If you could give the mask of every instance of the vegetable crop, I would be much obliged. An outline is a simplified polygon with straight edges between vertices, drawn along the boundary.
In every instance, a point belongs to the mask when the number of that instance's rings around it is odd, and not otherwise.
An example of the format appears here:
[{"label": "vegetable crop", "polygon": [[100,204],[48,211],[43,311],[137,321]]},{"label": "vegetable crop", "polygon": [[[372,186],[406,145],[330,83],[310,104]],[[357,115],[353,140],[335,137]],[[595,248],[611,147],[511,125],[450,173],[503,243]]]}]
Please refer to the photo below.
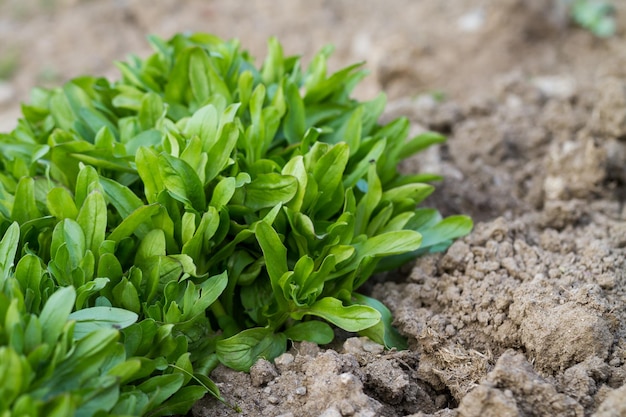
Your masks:
[{"label": "vegetable crop", "polygon": [[388,347],[405,348],[405,340],[392,326],[390,312],[383,304],[356,291],[373,273],[395,267],[420,254],[441,250],[473,227],[467,216],[441,217],[435,209],[416,208],[434,189],[427,183],[439,177],[427,174],[401,175],[398,170],[399,161],[445,138],[429,132],[407,140],[409,124],[403,117],[383,126],[377,122],[385,106],[384,95],[363,103],[350,98],[351,91],[364,74],[359,63],[328,75],[326,65],[331,48],[323,49],[304,70],[298,57],[285,57],[279,43],[271,38],[267,57],[259,70],[236,41],[225,42],[209,34],[175,35],[170,41],[149,37],[155,53],[144,59],[133,56],[118,66],[123,78],[115,82],[93,77],[79,77],[54,90],[35,89],[14,132],[0,135],[0,391],[0,416],[45,416],[166,415],[185,412],[206,393],[221,396],[208,374],[219,363],[244,372],[260,357],[272,359],[285,351],[289,340],[328,344],[334,337],[332,325],[368,336]]}]

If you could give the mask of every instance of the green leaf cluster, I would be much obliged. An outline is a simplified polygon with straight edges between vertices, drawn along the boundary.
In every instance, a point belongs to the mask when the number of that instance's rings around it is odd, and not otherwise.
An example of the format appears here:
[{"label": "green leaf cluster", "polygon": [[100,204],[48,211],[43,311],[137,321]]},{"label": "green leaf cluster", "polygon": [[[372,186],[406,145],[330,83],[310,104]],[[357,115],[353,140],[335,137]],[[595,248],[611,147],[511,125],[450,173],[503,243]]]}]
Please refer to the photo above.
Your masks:
[{"label": "green leaf cluster", "polygon": [[328,47],[320,52],[305,69],[298,57],[286,57],[276,39],[270,39],[268,54],[260,69],[238,43],[201,34],[177,35],[168,41],[149,37],[155,53],[144,59],[133,56],[118,65],[123,77],[114,83],[103,78],[81,77],[53,90],[35,89],[14,132],[0,135],[0,280],[0,416],[19,415],[168,415],[185,412],[207,392],[219,398],[219,391],[207,375],[219,363],[245,371],[260,357],[272,359],[285,351],[288,340],[328,344],[335,336],[331,325],[367,336],[389,347],[403,348],[406,342],[392,326],[391,313],[381,302],[355,292],[374,272],[394,268],[419,254],[445,249],[452,240],[469,232],[473,223],[465,215],[442,218],[436,210],[416,207],[433,191],[431,174],[401,175],[397,169],[401,160],[445,138],[432,132],[408,139],[409,122],[402,118],[382,126],[377,122],[385,106],[384,95],[362,103],[349,96],[364,74],[359,64],[327,74]]}]

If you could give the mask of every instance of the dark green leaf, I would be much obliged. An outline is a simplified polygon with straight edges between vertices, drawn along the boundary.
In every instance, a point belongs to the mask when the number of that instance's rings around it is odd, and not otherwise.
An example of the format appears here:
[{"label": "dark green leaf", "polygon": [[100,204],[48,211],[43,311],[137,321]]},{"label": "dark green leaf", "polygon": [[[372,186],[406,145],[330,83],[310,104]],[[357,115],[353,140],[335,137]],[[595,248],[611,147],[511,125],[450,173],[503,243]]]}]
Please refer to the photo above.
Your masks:
[{"label": "dark green leaf", "polygon": [[220,361],[227,366],[235,370],[242,371],[249,371],[250,367],[260,358],[272,360],[284,352],[286,348],[286,339],[285,335],[281,333],[275,334],[272,329],[266,328],[252,328],[243,331],[232,337],[218,341],[216,347],[216,352]]},{"label": "dark green leaf", "polygon": [[334,333],[331,327],[327,323],[313,320],[315,321],[310,321],[298,323],[284,331],[285,336],[289,339],[295,341],[308,341],[319,344],[329,344],[334,338]]},{"label": "dark green leaf", "polygon": [[183,415],[187,413],[195,403],[204,397],[207,393],[206,388],[196,385],[186,386],[179,390],[162,404],[145,415],[151,417],[177,415]]},{"label": "dark green leaf", "polygon": [[360,332],[363,335],[367,336],[374,341],[383,345],[388,348],[396,348],[399,350],[404,350],[408,347],[406,339],[399,333],[392,323],[393,319],[391,313],[387,307],[377,300],[354,292],[351,297],[359,304],[369,306],[377,310],[381,315],[381,321],[373,327],[364,330]]}]

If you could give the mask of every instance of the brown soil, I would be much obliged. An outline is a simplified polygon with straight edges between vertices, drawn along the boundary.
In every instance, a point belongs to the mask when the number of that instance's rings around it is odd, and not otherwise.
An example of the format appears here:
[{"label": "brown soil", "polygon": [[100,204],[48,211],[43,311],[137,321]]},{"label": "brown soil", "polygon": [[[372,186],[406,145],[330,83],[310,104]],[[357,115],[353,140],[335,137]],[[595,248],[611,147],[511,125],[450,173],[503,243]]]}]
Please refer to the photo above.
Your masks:
[{"label": "brown soil", "polygon": [[[309,57],[325,43],[336,44],[334,67],[365,59],[372,74],[357,93],[366,98],[383,89],[391,98],[385,118],[408,115],[417,131],[434,128],[449,135],[449,141],[405,163],[404,170],[442,173],[446,177],[428,203],[446,214],[469,213],[477,222],[474,232],[442,254],[428,256],[373,286],[372,293],[392,309],[399,330],[409,338],[409,351],[384,353],[381,347],[362,338],[346,338],[332,350],[299,343],[273,363],[261,361],[247,375],[219,367],[213,374],[227,400],[241,407],[243,416],[622,416],[626,415],[626,162],[626,4],[615,0],[621,33],[604,41],[570,25],[556,0],[420,0],[361,1],[293,0],[238,2],[225,0],[151,1],[143,0],[40,1],[6,0],[0,4],[0,69],[15,66],[8,81],[0,82],[0,132],[11,128],[31,86],[57,83],[82,73],[116,75],[112,62],[130,52],[147,53],[146,33],[168,36],[178,31],[209,31],[226,38],[237,37],[260,61],[267,37],[277,35],[288,51]],[[231,416],[237,413],[208,397],[193,408],[193,416]]]}]

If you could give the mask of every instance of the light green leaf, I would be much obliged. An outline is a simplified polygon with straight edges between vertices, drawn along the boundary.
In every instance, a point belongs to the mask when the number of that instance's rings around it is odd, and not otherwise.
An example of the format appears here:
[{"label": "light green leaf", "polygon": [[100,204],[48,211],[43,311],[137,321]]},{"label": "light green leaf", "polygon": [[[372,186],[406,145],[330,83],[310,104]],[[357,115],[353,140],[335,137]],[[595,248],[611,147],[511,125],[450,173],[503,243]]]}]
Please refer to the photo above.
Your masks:
[{"label": "light green leaf", "polygon": [[[287,250],[280,240],[279,236],[271,226],[264,222],[258,222],[255,233],[264,255],[266,269],[271,280],[273,292],[275,296],[282,294],[282,290],[279,284],[281,277],[288,272],[287,261]],[[281,302],[280,296],[277,301]]]},{"label": "light green leaf", "polygon": [[107,374],[115,377],[120,379],[120,384],[125,384],[132,380],[135,376],[141,369],[142,363],[138,358],[131,358],[127,360],[119,363],[115,366],[110,369]]},{"label": "light green leaf", "polygon": [[459,237],[467,235],[473,228],[473,222],[468,216],[457,215],[453,216],[449,216],[436,224],[428,228],[420,229],[423,238],[421,247],[425,248],[435,246],[441,243],[455,239]]},{"label": "light green leaf", "polygon": [[81,227],[84,233],[86,249],[91,250],[94,255],[98,253],[100,245],[104,240],[107,223],[107,218],[106,203],[102,194],[98,191],[94,191],[88,195],[78,213],[76,220]]},{"label": "light green leaf", "polygon": [[141,303],[138,292],[134,285],[124,276],[121,281],[113,288],[112,293],[115,303],[125,309],[124,311],[129,310],[130,312],[139,313],[141,310]]},{"label": "light green leaf", "polygon": [[434,191],[434,187],[427,184],[416,183],[412,184],[408,184],[396,187],[385,191],[380,199],[393,202],[398,202],[404,199],[409,199],[413,200],[415,204],[419,204],[422,201]]},{"label": "light green leaf", "polygon": [[307,91],[305,97],[305,104],[320,102],[328,96],[344,89],[349,85],[351,80],[355,75],[359,78],[362,78],[365,74],[361,72],[356,72],[356,70],[362,66],[362,63],[357,63],[349,66],[333,74],[327,78],[324,77],[319,79],[317,83],[312,83],[307,84]]},{"label": "light green leaf", "polygon": [[20,229],[17,222],[13,222],[4,234],[0,243],[0,264],[1,272],[0,277],[4,281],[7,277],[13,265],[20,238]]},{"label": "light green leaf", "polygon": [[197,110],[187,121],[183,130],[184,134],[191,138],[196,137],[196,136],[200,139],[202,147],[201,149],[208,152],[215,143],[217,139],[216,134],[218,130],[219,121],[217,108],[212,104],[208,104]]},{"label": "light green leaf", "polygon": [[205,181],[208,182],[214,179],[228,165],[230,157],[237,143],[239,136],[239,130],[235,123],[229,122],[222,127],[221,133],[217,142],[207,150],[208,158],[206,166],[206,176]]},{"label": "light green leaf", "polygon": [[295,211],[300,211],[303,207],[304,199],[306,192],[308,180],[308,174],[302,156],[296,156],[288,161],[283,168],[282,173],[283,175],[287,175],[296,178],[298,187],[295,196],[286,204],[289,208]]},{"label": "light green leaf", "polygon": [[413,251],[419,248],[423,239],[420,234],[414,231],[406,230],[385,233],[368,238],[364,243],[355,245],[360,258],[361,257],[373,257],[393,255]]},{"label": "light green leaf", "polygon": [[135,135],[126,141],[125,144],[126,153],[130,155],[136,155],[139,148],[143,147],[147,147],[156,146],[161,144],[163,140],[163,133],[155,129],[151,129],[149,130],[143,131]]},{"label": "light green leaf", "polygon": [[372,214],[377,207],[383,194],[380,180],[378,177],[375,164],[370,164],[368,172],[367,189],[364,196],[361,199],[357,205],[355,220],[355,230],[356,234],[360,234],[365,233],[370,222],[370,218]]},{"label": "light green leaf", "polygon": [[[135,162],[136,162],[137,170],[144,186],[146,198],[150,204],[157,202],[157,198],[160,192],[165,189],[165,185],[158,168],[159,164],[159,158],[156,152],[149,148],[142,146],[137,150]],[[132,208],[135,209],[139,206]]]},{"label": "light green leaf", "polygon": [[165,187],[176,200],[189,204],[198,211],[204,211],[206,207],[206,201],[203,186],[197,174],[191,166],[181,159],[176,158],[163,152],[159,157],[159,163],[158,167]]},{"label": "light green leaf", "polygon": [[66,188],[60,187],[54,187],[47,193],[47,207],[51,215],[55,216],[57,219],[61,220],[65,218],[75,219],[78,214],[78,210],[71,194]]},{"label": "light green leaf", "polygon": [[66,417],[75,414],[76,406],[75,402],[72,399],[70,393],[66,393],[55,398],[47,404],[47,409],[46,414],[50,417]]},{"label": "light green leaf", "polygon": [[434,132],[425,132],[413,138],[409,141],[404,144],[401,151],[399,155],[400,159],[404,159],[409,157],[414,154],[434,144],[441,143],[446,141],[446,137],[438,133]]},{"label": "light green leaf", "polygon": [[189,57],[194,48],[188,47],[178,53],[171,72],[169,73],[168,82],[165,88],[165,102],[182,103],[186,103],[189,90]]},{"label": "light green leaf", "polygon": [[137,389],[147,394],[150,399],[149,406],[145,411],[152,409],[164,402],[182,387],[184,380],[183,374],[166,374],[152,377],[138,386]]},{"label": "light green leaf", "polygon": [[203,185],[205,182],[205,175],[206,165],[208,161],[208,157],[207,153],[202,151],[202,142],[198,136],[194,136],[187,144],[180,157],[192,167]]},{"label": "light green leaf", "polygon": [[211,198],[210,205],[216,208],[219,208],[228,204],[235,192],[236,188],[236,179],[233,177],[226,177],[219,181],[213,190],[213,194]]},{"label": "light green leaf", "polygon": [[12,219],[20,224],[23,224],[30,220],[36,219],[42,216],[37,206],[35,198],[35,182],[33,178],[29,177],[23,177],[18,184],[15,193],[15,197],[11,214]]},{"label": "light green leaf", "polygon": [[150,230],[151,218],[161,210],[162,206],[159,204],[149,204],[151,205],[142,206],[136,209],[121,222],[109,235],[106,239],[118,242],[134,233],[140,238],[144,238]]},{"label": "light green leaf", "polygon": [[[90,281],[88,281],[77,289],[76,306],[77,310],[83,308],[88,298],[94,295],[99,293],[110,282],[109,278],[98,277]],[[92,252],[87,252],[90,254]]]},{"label": "light green leaf", "polygon": [[308,308],[300,308],[291,314],[292,318],[299,320],[306,315],[313,315],[324,319],[347,331],[354,332],[362,331],[379,323],[381,319],[381,314],[373,308],[368,306],[356,305],[344,306],[340,300],[330,297],[326,297],[319,300]]},{"label": "light green leaf", "polygon": [[318,185],[318,191],[319,195],[316,205],[323,206],[331,201],[337,188],[341,183],[349,156],[350,150],[346,143],[340,143],[335,145],[319,159],[313,168],[313,175]]},{"label": "light green leaf", "polygon": [[189,80],[192,92],[198,104],[202,105],[209,99],[211,92],[208,74],[210,65],[206,52],[199,48],[194,48],[191,52],[189,66]]},{"label": "light green leaf", "polygon": [[250,183],[244,186],[245,192],[245,205],[255,211],[264,208],[276,206],[278,204],[284,204],[290,201],[295,195],[298,188],[298,184],[296,178],[289,176],[272,173],[267,174],[261,174]]},{"label": "light green leaf", "polygon": [[109,202],[113,205],[123,219],[130,216],[132,212],[144,205],[140,198],[127,187],[117,182],[107,178],[101,178],[100,181],[105,194]]},{"label": "light green leaf", "polygon": [[25,301],[26,307],[28,311],[39,312],[42,294],[41,285],[44,271],[41,265],[41,259],[35,255],[31,254],[27,254],[19,260],[15,269],[14,276],[19,283],[22,289],[22,292],[26,294]]},{"label": "light green leaf", "polygon": [[101,190],[101,186],[99,180],[99,176],[94,167],[87,165],[80,169],[77,177],[75,191],[75,198],[76,206],[79,207],[83,205],[84,201],[90,193],[96,190]]},{"label": "light green leaf", "polygon": [[195,260],[200,261],[203,252],[203,248],[207,247],[209,241],[214,235],[219,227],[220,219],[217,209],[211,206],[208,211],[203,214],[199,225],[190,238],[183,244],[182,253],[188,255]]},{"label": "light green leaf", "polygon": [[63,246],[66,247],[71,266],[76,267],[83,258],[86,250],[85,237],[84,233],[81,227],[76,221],[69,219],[64,219],[63,221],[58,223],[54,229],[52,237],[50,252],[53,259],[56,258],[59,248]]},{"label": "light green leaf", "polygon": [[261,74],[264,83],[269,84],[279,82],[283,76],[284,68],[284,60],[282,47],[275,37],[271,37],[268,41],[268,54],[263,64]]},{"label": "light green leaf", "polygon": [[140,265],[149,263],[157,256],[166,256],[166,244],[165,235],[163,231],[159,229],[153,229],[143,239],[140,244],[136,254],[135,262]]},{"label": "light green leaf", "polygon": [[297,87],[293,82],[287,81],[285,84],[287,112],[284,118],[284,134],[290,144],[294,144],[299,142],[303,139],[306,129],[305,120],[306,120],[304,103],[301,97]]},{"label": "light green leaf", "polygon": [[200,296],[193,304],[189,310],[184,306],[185,309],[183,317],[190,318],[202,314],[215,302],[225,289],[228,283],[228,276],[225,270],[224,272],[208,279],[203,283],[198,286],[198,288],[201,292]]},{"label": "light green leaf", "polygon": [[104,328],[114,329],[118,330],[123,329],[131,325],[137,321],[138,315],[134,312],[118,308],[110,307],[91,307],[75,311],[70,314],[68,319],[77,321],[74,328],[74,339],[81,339],[90,333],[98,330]]},{"label": "light green leaf", "polygon": [[143,131],[148,131],[153,128],[154,128],[158,121],[164,114],[164,107],[163,102],[160,96],[152,91],[143,96],[141,102],[141,106],[139,110],[138,116],[139,125]]},{"label": "light green leaf", "polygon": [[43,330],[43,341],[51,346],[55,345],[64,328],[74,305],[76,294],[73,287],[64,287],[55,291],[46,302],[41,312],[40,317],[41,326]]}]

